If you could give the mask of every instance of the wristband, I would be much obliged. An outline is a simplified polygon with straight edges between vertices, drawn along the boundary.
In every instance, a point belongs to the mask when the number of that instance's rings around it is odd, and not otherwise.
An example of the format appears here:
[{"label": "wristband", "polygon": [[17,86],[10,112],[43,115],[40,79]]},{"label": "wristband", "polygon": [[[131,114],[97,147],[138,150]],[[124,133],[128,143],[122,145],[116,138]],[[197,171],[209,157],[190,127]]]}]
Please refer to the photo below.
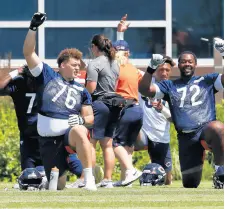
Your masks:
[{"label": "wristband", "polygon": [[149,66],[148,66],[146,71],[150,74],[155,74],[153,73],[157,70],[155,69],[154,69]]},{"label": "wristband", "polygon": [[12,79],[14,79],[17,75],[18,77],[19,71],[17,69],[12,71],[9,73],[9,74]]},{"label": "wristband", "polygon": [[124,40],[124,32],[118,32],[117,30],[117,40]]},{"label": "wristband", "polygon": [[30,26],[29,29],[33,31],[37,31],[37,27],[33,26]]},{"label": "wristband", "polygon": [[164,106],[163,107],[161,111],[161,112],[167,119],[171,117],[171,114],[169,109]]}]

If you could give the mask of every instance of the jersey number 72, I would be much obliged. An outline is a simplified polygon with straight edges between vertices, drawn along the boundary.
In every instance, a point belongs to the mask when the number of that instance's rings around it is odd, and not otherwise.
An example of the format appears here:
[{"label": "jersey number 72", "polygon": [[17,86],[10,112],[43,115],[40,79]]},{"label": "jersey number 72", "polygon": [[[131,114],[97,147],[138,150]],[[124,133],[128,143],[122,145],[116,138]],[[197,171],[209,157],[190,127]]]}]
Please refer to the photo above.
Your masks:
[{"label": "jersey number 72", "polygon": [[[196,91],[195,92],[191,97],[190,100],[191,98],[191,102],[192,106],[196,106],[202,104],[202,101],[196,101],[196,97],[200,94],[200,87],[196,85],[192,85],[189,90],[192,92],[192,91]],[[187,87],[184,87],[177,89],[177,92],[182,92],[181,101],[180,106],[178,107],[182,107],[184,106],[184,102],[187,94]]]}]

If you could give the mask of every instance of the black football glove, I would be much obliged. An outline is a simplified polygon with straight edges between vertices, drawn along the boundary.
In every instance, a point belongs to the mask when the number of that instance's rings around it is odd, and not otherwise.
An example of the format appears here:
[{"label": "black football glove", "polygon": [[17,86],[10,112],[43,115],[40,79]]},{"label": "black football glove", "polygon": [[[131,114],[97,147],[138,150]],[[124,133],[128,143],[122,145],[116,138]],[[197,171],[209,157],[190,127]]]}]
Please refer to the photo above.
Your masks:
[{"label": "black football glove", "polygon": [[47,17],[46,18],[46,13],[44,13],[38,12],[34,14],[31,21],[29,29],[34,30],[32,31],[36,31],[39,26],[45,21]]}]

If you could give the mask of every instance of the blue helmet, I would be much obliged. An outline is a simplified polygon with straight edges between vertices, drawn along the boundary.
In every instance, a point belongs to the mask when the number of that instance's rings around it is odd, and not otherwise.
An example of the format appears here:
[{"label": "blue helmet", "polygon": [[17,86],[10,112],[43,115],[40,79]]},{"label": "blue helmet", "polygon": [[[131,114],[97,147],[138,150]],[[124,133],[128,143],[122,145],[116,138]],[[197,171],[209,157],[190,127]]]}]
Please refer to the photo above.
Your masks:
[{"label": "blue helmet", "polygon": [[215,189],[223,189],[224,181],[224,166],[220,166],[217,170],[213,176],[213,184]]},{"label": "blue helmet", "polygon": [[42,177],[46,176],[44,166],[36,166],[37,171],[41,174]]},{"label": "blue helmet", "polygon": [[150,186],[163,185],[165,180],[166,173],[164,169],[161,165],[155,163],[151,163],[149,164],[148,164],[144,167],[142,175],[139,180],[141,186]]},{"label": "blue helmet", "polygon": [[28,168],[24,169],[18,179],[18,182],[20,190],[26,190],[30,187],[38,189],[40,189],[40,187],[42,184],[42,176],[39,171],[35,168]]}]

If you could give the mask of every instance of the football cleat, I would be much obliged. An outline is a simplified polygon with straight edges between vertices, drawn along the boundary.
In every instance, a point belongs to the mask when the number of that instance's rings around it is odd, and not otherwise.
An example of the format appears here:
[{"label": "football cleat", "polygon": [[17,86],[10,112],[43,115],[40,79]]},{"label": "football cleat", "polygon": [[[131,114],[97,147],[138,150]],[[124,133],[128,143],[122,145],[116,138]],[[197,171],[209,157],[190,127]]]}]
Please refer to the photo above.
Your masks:
[{"label": "football cleat", "polygon": [[217,170],[213,176],[213,185],[215,189],[223,189],[224,181],[224,166],[220,166]]}]

